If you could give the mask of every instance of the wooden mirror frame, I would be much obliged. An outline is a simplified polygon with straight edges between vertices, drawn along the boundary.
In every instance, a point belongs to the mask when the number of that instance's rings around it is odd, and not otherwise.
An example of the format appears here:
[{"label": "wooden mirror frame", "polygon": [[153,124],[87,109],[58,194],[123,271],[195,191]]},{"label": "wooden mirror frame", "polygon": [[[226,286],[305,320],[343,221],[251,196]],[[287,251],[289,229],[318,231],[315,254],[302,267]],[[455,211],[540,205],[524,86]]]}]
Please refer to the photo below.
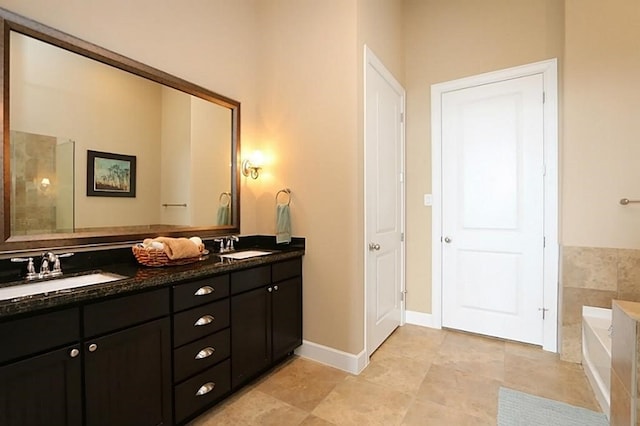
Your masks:
[{"label": "wooden mirror frame", "polygon": [[[0,27],[2,31],[2,42],[0,46],[2,70],[0,74],[0,85],[3,89],[0,118],[2,129],[2,156],[3,172],[0,176],[3,195],[0,202],[1,228],[0,257],[21,252],[39,252],[58,248],[87,250],[100,248],[121,247],[161,233],[165,236],[176,236],[197,235],[205,240],[218,236],[240,233],[240,103],[234,100],[159,70],[19,15],[0,8]],[[150,230],[112,227],[108,229],[98,228],[94,231],[74,233],[59,233],[19,236],[11,236],[11,225],[10,204],[11,200],[10,129],[9,105],[10,93],[9,65],[10,31],[15,31],[55,46],[178,90],[230,109],[232,118],[231,122],[232,145],[231,149],[232,159],[231,170],[232,224],[228,226],[202,227],[177,227],[173,230],[166,228]]]}]

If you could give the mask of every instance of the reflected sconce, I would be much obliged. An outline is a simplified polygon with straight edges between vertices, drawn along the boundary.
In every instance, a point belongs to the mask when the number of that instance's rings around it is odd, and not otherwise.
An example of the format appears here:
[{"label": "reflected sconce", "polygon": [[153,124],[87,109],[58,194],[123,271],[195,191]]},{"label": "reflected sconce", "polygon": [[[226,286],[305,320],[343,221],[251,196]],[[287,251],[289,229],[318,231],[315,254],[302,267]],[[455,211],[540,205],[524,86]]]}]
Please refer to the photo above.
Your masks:
[{"label": "reflected sconce", "polygon": [[40,183],[40,189],[43,191],[47,191],[49,188],[51,184],[50,179],[45,177],[44,179],[43,177]]},{"label": "reflected sconce", "polygon": [[262,154],[258,151],[256,151],[252,154],[250,159],[245,159],[242,163],[242,174],[247,177],[251,176],[252,179],[256,179],[259,177],[259,173],[262,168]]}]

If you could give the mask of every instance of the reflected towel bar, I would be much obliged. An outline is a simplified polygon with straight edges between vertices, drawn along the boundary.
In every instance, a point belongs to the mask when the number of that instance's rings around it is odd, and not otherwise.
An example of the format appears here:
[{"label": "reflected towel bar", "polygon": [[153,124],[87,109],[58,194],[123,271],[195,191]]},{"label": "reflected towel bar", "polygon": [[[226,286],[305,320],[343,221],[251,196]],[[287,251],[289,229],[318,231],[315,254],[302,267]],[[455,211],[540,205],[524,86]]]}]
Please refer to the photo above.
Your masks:
[{"label": "reflected towel bar", "polygon": [[164,207],[187,207],[187,204],[185,203],[179,204],[165,203],[161,205]]},{"label": "reflected towel bar", "polygon": [[627,198],[623,198],[618,202],[622,205],[627,205],[631,203],[640,203],[640,200],[631,200]]},{"label": "reflected towel bar", "polygon": [[291,199],[291,191],[289,188],[285,188],[280,190],[276,193],[275,200],[276,198],[276,205],[278,202],[278,197],[280,193],[284,193],[288,196],[287,205],[290,205]]}]

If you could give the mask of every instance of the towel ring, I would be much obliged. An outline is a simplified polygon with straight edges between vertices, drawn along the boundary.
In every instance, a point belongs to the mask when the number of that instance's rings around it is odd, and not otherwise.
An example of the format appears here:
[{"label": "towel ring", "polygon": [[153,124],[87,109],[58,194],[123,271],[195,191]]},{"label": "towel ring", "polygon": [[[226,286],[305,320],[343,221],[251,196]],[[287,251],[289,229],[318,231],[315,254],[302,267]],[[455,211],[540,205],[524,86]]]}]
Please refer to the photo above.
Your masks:
[{"label": "towel ring", "polygon": [[285,204],[290,205],[291,199],[291,190],[288,188],[284,188],[286,189],[282,189],[277,192],[275,197],[276,201],[276,205],[278,202],[278,197],[280,193],[284,193],[288,196],[287,203]]},{"label": "towel ring", "polygon": [[[231,194],[228,192],[222,192],[220,195],[219,200],[220,206],[226,207],[231,205]],[[226,196],[226,204],[224,201]]]}]

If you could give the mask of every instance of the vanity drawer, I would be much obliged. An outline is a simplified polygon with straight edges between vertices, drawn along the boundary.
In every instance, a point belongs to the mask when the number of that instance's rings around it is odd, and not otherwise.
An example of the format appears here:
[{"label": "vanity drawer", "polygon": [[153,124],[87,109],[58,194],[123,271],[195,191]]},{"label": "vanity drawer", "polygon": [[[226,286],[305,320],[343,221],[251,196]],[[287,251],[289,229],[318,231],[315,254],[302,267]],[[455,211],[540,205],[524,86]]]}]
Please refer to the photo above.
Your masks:
[{"label": "vanity drawer", "polygon": [[231,294],[237,294],[246,291],[265,286],[271,283],[271,265],[268,265],[231,273]]},{"label": "vanity drawer", "polygon": [[210,405],[230,391],[230,360],[227,360],[184,382],[174,388],[175,414],[176,423],[180,423],[188,417],[200,410]]},{"label": "vanity drawer", "polygon": [[230,279],[228,274],[215,276],[204,279],[176,285],[173,288],[174,312],[183,310],[188,308],[217,300],[229,295],[229,283]]},{"label": "vanity drawer", "polygon": [[229,326],[229,299],[219,301],[185,311],[178,314],[174,315],[174,347],[177,347],[200,338]]},{"label": "vanity drawer", "polygon": [[29,355],[74,342],[80,340],[79,308],[72,308],[8,321],[0,323],[0,363]]},{"label": "vanity drawer", "polygon": [[168,289],[161,289],[142,293],[136,294],[87,305],[84,309],[84,336],[90,337],[109,332],[117,329],[124,328],[164,316],[169,314],[169,293]]},{"label": "vanity drawer", "polygon": [[272,267],[272,280],[274,283],[280,281],[295,277],[302,275],[302,262],[300,257],[295,259],[289,260],[273,264]]},{"label": "vanity drawer", "polygon": [[175,381],[178,382],[200,371],[210,367],[230,356],[230,331],[228,328],[211,335],[210,335],[191,343],[174,350],[174,367]]}]

